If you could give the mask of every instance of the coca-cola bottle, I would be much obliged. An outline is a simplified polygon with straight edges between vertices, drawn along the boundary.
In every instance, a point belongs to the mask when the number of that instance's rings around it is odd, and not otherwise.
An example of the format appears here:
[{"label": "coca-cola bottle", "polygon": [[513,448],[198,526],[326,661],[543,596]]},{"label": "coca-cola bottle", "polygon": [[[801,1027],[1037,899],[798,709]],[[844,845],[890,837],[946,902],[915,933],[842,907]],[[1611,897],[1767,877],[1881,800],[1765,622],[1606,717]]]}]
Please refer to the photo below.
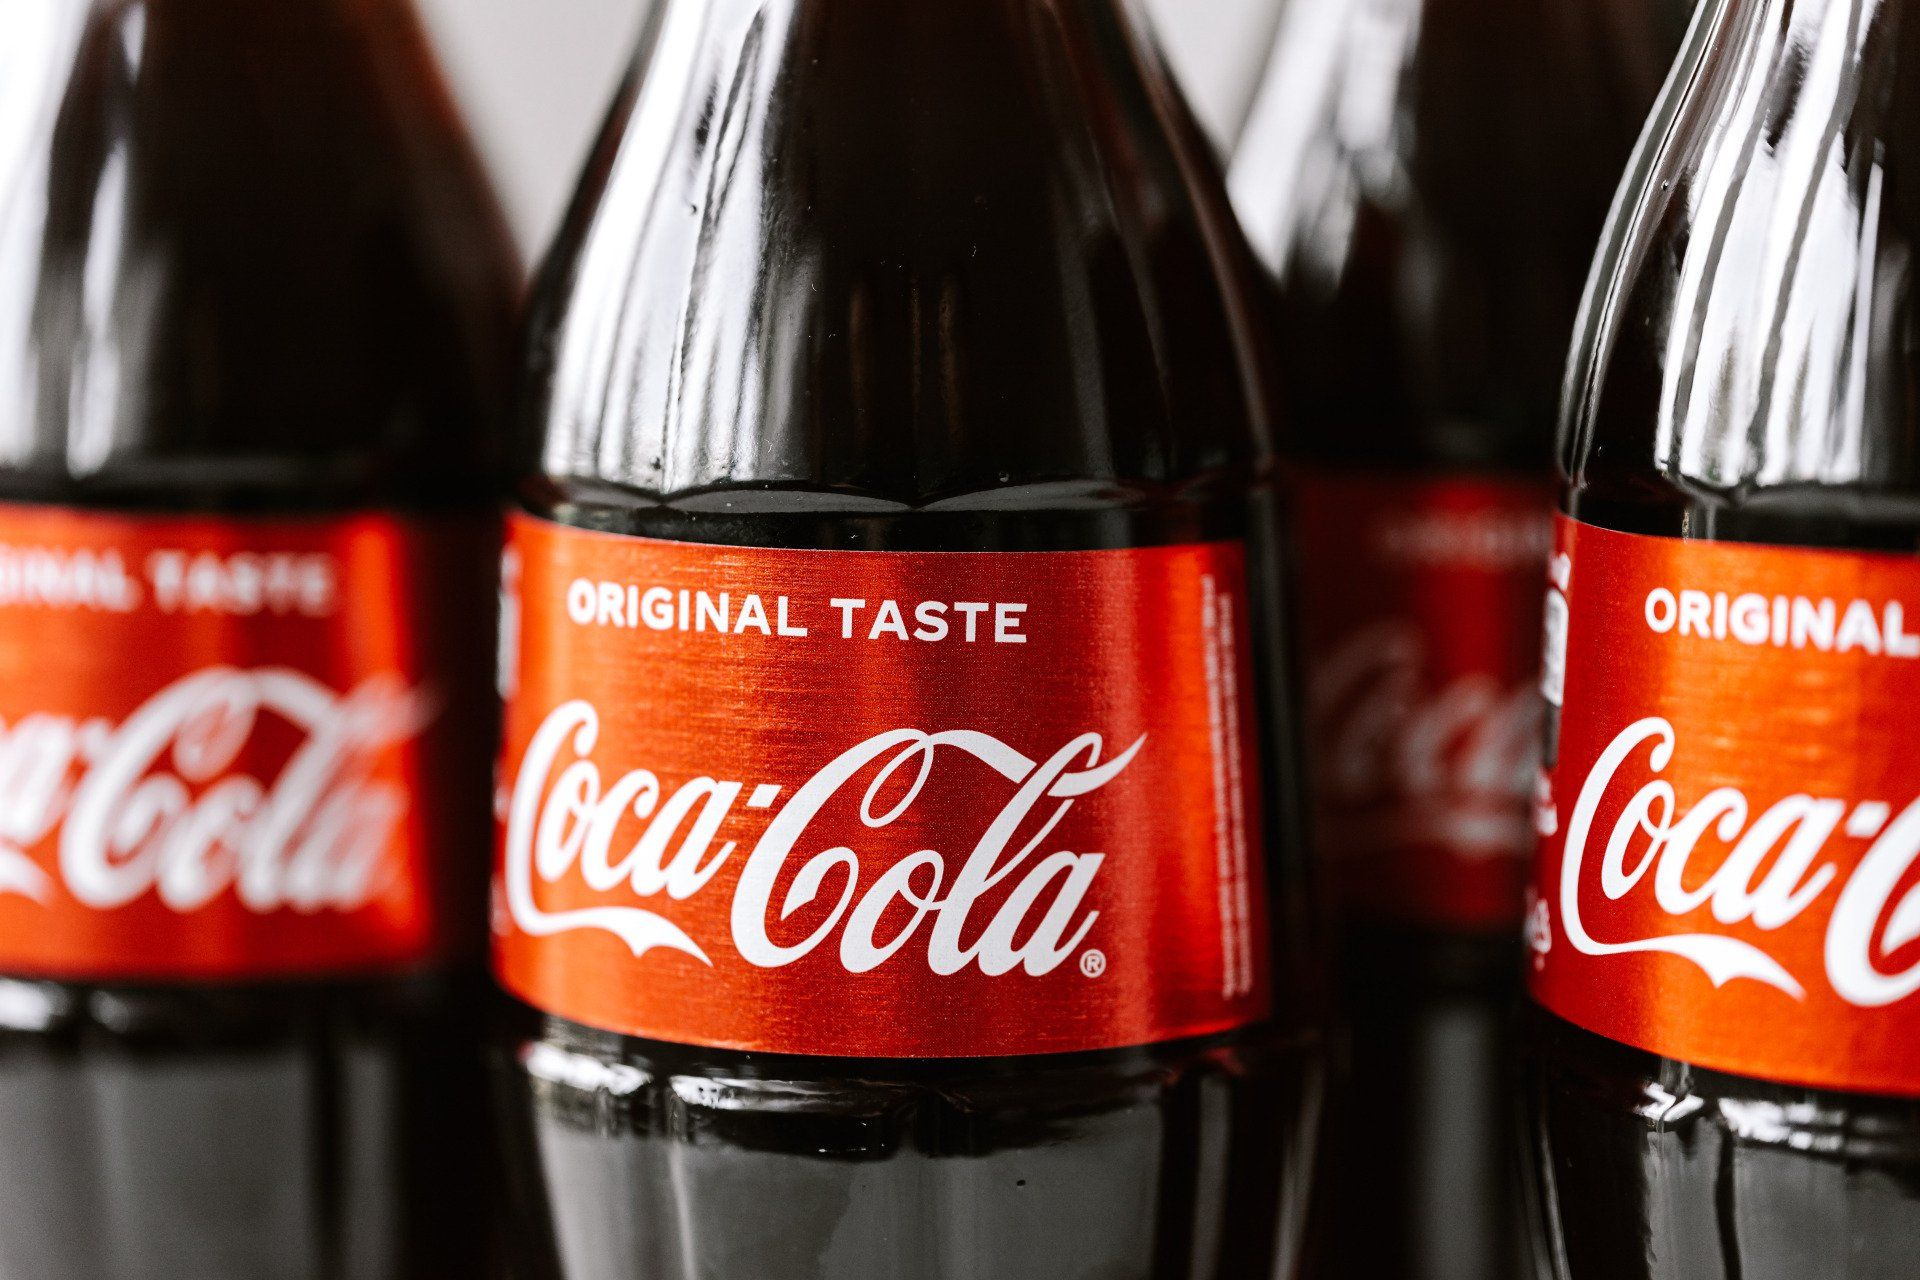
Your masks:
[{"label": "coca-cola bottle", "polygon": [[1533,998],[1525,1095],[1545,1274],[1568,1279],[1882,1280],[1913,1275],[1920,1230],[1920,780],[1910,732],[1920,692],[1920,460],[1916,453],[1915,256],[1920,240],[1920,12],[1901,0],[1719,0],[1703,10],[1631,170],[1595,271],[1569,377],[1563,448],[1568,485],[1552,563],[1546,689],[1555,710],[1539,816],[1544,842],[1530,924]]},{"label": "coca-cola bottle", "polygon": [[509,532],[495,969],[508,993],[498,1048],[526,1280],[887,1280],[1291,1276],[1321,1080],[1313,947],[1292,792],[1266,420],[1239,311],[1239,245],[1219,179],[1163,67],[1117,0],[670,0],[608,127],[544,279],[517,512]]},{"label": "coca-cola bottle", "polygon": [[1343,1273],[1486,1280],[1512,1274],[1520,1256],[1511,1177],[1510,1011],[1517,998],[1516,944],[1538,759],[1538,635],[1551,507],[1551,426],[1566,346],[1609,196],[1684,28],[1683,0],[1290,0],[1232,172],[1234,203],[1270,273],[1275,358],[1285,379],[1293,535],[1298,556],[1317,843],[1346,911],[1344,956],[1352,1067],[1334,1150],[1346,1163],[1329,1242]]},{"label": "coca-cola bottle", "polygon": [[513,368],[516,259],[406,0],[6,0],[0,7],[0,1275],[41,1280],[437,1280],[482,1274],[473,1210],[487,1161],[482,1053],[490,668],[504,390]]}]

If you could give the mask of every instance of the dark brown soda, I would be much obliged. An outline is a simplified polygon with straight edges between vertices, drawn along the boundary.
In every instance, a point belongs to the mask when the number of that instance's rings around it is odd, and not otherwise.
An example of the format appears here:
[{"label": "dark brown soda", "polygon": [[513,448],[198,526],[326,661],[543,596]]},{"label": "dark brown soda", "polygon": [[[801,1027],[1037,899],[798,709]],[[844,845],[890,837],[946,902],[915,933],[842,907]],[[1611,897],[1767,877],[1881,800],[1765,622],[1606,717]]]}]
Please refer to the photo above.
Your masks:
[{"label": "dark brown soda", "polygon": [[784,1057],[679,1047],[605,1033],[510,1004],[498,1040],[501,1103],[512,1129],[522,1280],[1223,1280],[1293,1274],[1321,1084],[1311,916],[1298,857],[1265,419],[1239,314],[1238,246],[1213,164],[1156,55],[1112,0],[671,0],[620,98],[546,276],[536,331],[519,496],[529,511],[578,527],[711,544],[859,550],[1083,550],[1245,537],[1253,553],[1275,908],[1280,1019],[1215,1039],[1069,1057],[921,1062]]},{"label": "dark brown soda", "polygon": [[[519,280],[515,254],[410,7],[401,1],[11,0],[0,6],[0,499],[107,511],[303,515],[377,510],[488,515],[498,500]],[[488,1150],[477,1025],[481,984],[476,963],[455,972],[227,988],[84,985],[0,975],[0,1275],[60,1280],[442,1280],[483,1274],[482,1232],[474,1226]],[[485,875],[487,746],[479,741],[463,767],[473,786],[472,822],[440,834],[472,870],[465,894],[477,934]],[[486,622],[493,570],[484,557],[439,588],[446,608]],[[449,693],[481,708],[490,698],[483,655]]]},{"label": "dark brown soda", "polygon": [[[1558,391],[1581,291],[1616,181],[1684,30],[1687,0],[1393,0],[1290,0],[1233,171],[1235,202],[1271,280],[1265,300],[1289,416],[1280,448],[1308,485],[1319,475],[1539,485],[1544,525]],[[1510,931],[1410,925],[1351,901],[1341,947],[1351,1058],[1330,1144],[1340,1169],[1323,1233],[1334,1275],[1489,1280],[1521,1274],[1522,1240],[1513,1188],[1512,1011],[1519,997],[1518,894]],[[1491,635],[1538,632],[1538,614],[1479,621]]]},{"label": "dark brown soda", "polygon": [[[1920,552],[1920,365],[1914,345],[1913,257],[1920,232],[1920,12],[1903,0],[1724,0],[1704,7],[1633,168],[1601,257],[1574,356],[1562,444],[1569,515],[1594,526],[1653,536],[1786,546]],[[1616,1044],[1536,1009],[1529,1017],[1525,1091],[1543,1273],[1559,1280],[1890,1280],[1913,1275],[1920,1230],[1920,1100],[1853,1096],[1726,1074]],[[1812,164],[1787,164],[1787,140],[1814,131],[1823,139]],[[1676,288],[1682,267],[1706,268],[1699,293]],[[1734,223],[1768,232],[1760,239],[1726,234]],[[1839,326],[1806,323],[1813,316],[1846,318]],[[1791,309],[1751,303],[1756,298],[1795,302]]]}]

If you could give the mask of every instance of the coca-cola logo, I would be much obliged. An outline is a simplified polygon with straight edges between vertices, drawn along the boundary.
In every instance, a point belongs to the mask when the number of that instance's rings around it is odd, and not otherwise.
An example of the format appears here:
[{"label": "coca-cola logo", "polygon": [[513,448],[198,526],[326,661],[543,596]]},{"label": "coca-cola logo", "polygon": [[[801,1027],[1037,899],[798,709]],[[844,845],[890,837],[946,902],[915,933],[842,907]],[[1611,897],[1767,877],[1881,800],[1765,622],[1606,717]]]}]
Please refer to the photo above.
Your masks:
[{"label": "coca-cola logo", "polygon": [[1428,833],[1464,851],[1524,853],[1531,843],[1522,813],[1538,764],[1538,692],[1532,679],[1507,682],[1478,671],[1439,681],[1432,675],[1427,638],[1418,623],[1397,619],[1374,624],[1353,633],[1317,664],[1310,693],[1316,731],[1318,784],[1324,799],[1339,810],[1363,813],[1392,801],[1394,814],[1410,805]]},{"label": "coca-cola logo", "polygon": [[[638,958],[663,948],[711,965],[716,936],[694,936],[683,921],[724,918],[733,950],[756,969],[779,970],[818,952],[831,953],[846,973],[867,973],[908,955],[938,977],[975,969],[986,976],[1051,974],[1077,955],[1083,973],[1095,952],[1081,950],[1102,914],[1090,903],[1107,854],[1056,848],[1075,805],[1111,784],[1142,755],[1146,736],[1111,757],[1100,733],[1080,733],[1044,760],[1034,760],[986,732],[900,729],[873,735],[840,753],[781,801],[783,786],[702,776],[671,783],[642,766],[609,780],[591,756],[601,736],[601,714],[591,702],[575,699],[549,713],[526,748],[510,795],[502,896],[513,927],[534,938],[596,930],[616,937]],[[1000,794],[977,809],[986,819],[979,830],[953,833],[968,848],[875,851],[869,843],[904,820],[943,772],[969,760],[1005,784]],[[726,911],[669,916],[668,905],[724,890],[732,892]],[[541,885],[583,890],[591,905],[552,910],[541,905]],[[749,848],[728,837],[737,815],[770,814]]]},{"label": "coca-cola logo", "polygon": [[[1920,854],[1920,799],[1899,810],[1883,799],[1793,793],[1762,804],[1737,786],[1717,786],[1683,809],[1664,774],[1681,748],[1671,721],[1649,716],[1623,729],[1601,753],[1582,784],[1568,824],[1557,894],[1561,928],[1576,951],[1593,957],[1652,952],[1679,957],[1702,969],[1717,988],[1744,977],[1804,1001],[1811,973],[1794,971],[1795,955],[1778,942],[1816,910],[1828,910],[1823,944],[1815,950],[1828,985],[1841,999],[1858,1008],[1882,1008],[1920,992],[1920,960],[1891,972],[1882,963],[1920,936],[1920,890],[1912,876]],[[1596,888],[1601,900],[1631,906],[1620,918],[1671,923],[1671,927],[1633,929],[1617,937],[1605,921],[1589,918]],[[1602,810],[1614,814],[1597,858],[1590,847]],[[1715,841],[1726,850],[1716,863],[1708,846]],[[1865,846],[1863,851],[1841,851],[1848,841]],[[1649,777],[1636,785],[1636,762]],[[1698,923],[1704,909],[1713,924]]]},{"label": "coca-cola logo", "polygon": [[[381,779],[376,766],[387,749],[416,737],[435,716],[432,700],[393,676],[372,677],[344,696],[294,669],[219,667],[199,671],[167,686],[121,722],[35,713],[0,728],[0,892],[49,903],[59,887],[84,907],[105,912],[151,897],[175,913],[193,913],[229,894],[250,912],[353,912],[379,897],[399,871],[388,856],[409,807],[403,784]],[[254,748],[265,735],[285,736],[293,746],[268,753],[284,761],[270,778],[248,772]],[[44,863],[33,851],[52,846]]]}]

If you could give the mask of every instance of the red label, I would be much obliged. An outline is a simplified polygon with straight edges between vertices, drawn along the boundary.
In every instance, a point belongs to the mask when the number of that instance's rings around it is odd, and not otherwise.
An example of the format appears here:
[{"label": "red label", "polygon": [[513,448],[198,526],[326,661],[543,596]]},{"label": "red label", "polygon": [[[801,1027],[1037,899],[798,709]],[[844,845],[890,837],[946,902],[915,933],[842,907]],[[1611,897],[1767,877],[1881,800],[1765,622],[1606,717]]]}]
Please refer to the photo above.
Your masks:
[{"label": "red label", "polygon": [[73,979],[237,981],[411,967],[443,953],[451,942],[439,858],[446,843],[469,833],[454,805],[472,805],[474,776],[449,776],[477,729],[447,704],[476,691],[447,683],[486,617],[488,557],[473,527],[439,528],[376,515],[308,521],[118,515],[0,505],[0,973]]},{"label": "red label", "polygon": [[521,516],[510,531],[508,699],[494,961],[503,984],[539,1008],[596,1027],[666,1041],[778,1053],[891,1058],[997,1056],[1101,1049],[1215,1033],[1262,1019],[1269,1007],[1264,879],[1243,552],[1238,543],[1087,553],[865,553],[721,548],[588,533]]},{"label": "red label", "polygon": [[1551,500],[1545,485],[1514,481],[1314,472],[1295,486],[1318,842],[1354,916],[1471,931],[1511,928],[1519,917],[1532,834],[1528,807],[1538,769],[1540,569],[1550,542]]},{"label": "red label", "polygon": [[1920,759],[1911,734],[1920,697],[1920,557],[1775,548],[1632,536],[1562,520],[1549,607],[1548,698],[1560,706],[1557,754],[1542,795],[1538,899],[1532,910],[1533,993],[1551,1011],[1599,1034],[1687,1063],[1798,1085],[1920,1095]]}]

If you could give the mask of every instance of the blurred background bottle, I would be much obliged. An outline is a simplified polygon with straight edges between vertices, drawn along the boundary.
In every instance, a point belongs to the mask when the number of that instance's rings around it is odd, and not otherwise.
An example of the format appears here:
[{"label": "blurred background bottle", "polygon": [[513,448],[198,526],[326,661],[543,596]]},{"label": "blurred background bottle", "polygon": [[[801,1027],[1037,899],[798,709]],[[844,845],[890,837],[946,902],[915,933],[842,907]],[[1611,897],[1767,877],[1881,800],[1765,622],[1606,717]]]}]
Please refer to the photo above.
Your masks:
[{"label": "blurred background bottle", "polygon": [[0,830],[0,1274],[46,1280],[423,1280],[479,1274],[483,1235],[472,1218],[488,1159],[473,1028],[485,868],[492,619],[501,438],[520,276],[516,257],[408,0],[316,0],[262,6],[214,0],[8,0],[0,19]]},{"label": "blurred background bottle", "polygon": [[1538,756],[1538,634],[1550,509],[1551,426],[1577,302],[1612,190],[1684,29],[1684,0],[1289,0],[1232,170],[1232,195],[1255,248],[1271,272],[1270,315],[1287,416],[1293,529],[1301,582],[1317,846],[1343,900],[1352,1072],[1332,1148],[1347,1160],[1330,1227],[1339,1275],[1484,1279],[1515,1274],[1519,1237],[1512,1211],[1509,1010],[1517,993],[1517,936]]}]

